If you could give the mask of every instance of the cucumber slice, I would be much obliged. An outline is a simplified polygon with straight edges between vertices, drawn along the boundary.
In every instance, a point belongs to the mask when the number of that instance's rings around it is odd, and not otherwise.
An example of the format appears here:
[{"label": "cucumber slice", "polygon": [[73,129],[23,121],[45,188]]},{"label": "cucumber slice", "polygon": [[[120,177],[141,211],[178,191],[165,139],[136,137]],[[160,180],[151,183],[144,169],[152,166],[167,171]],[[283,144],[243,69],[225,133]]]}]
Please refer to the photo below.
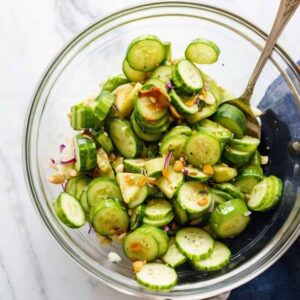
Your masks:
[{"label": "cucumber slice", "polygon": [[169,167],[168,170],[169,175],[168,178],[163,177],[163,176],[157,179],[156,184],[166,197],[170,199],[173,198],[179,186],[183,183],[184,179],[184,177],[183,173],[179,172],[174,172],[173,167]]},{"label": "cucumber slice", "polygon": [[189,138],[185,135],[171,135],[163,140],[160,146],[160,154],[163,155],[168,154],[166,153],[172,152],[173,157],[176,159],[180,158],[185,156],[185,146],[188,139]]},{"label": "cucumber slice", "polygon": [[151,121],[144,119],[136,110],[134,113],[135,119],[137,123],[141,129],[148,133],[156,134],[160,133],[164,131],[168,128],[169,124],[169,114],[167,110],[166,111],[165,115],[161,118],[157,120]]},{"label": "cucumber slice", "polygon": [[126,58],[129,64],[132,68],[136,70],[145,72],[154,70],[157,67],[165,60],[166,56],[166,50],[164,45],[157,36],[151,35],[147,35],[145,36],[141,36],[133,40],[128,47],[127,51]]},{"label": "cucumber slice", "polygon": [[160,66],[154,70],[150,78],[156,78],[166,83],[170,81],[171,80],[173,75],[172,73],[173,71],[171,66]]},{"label": "cucumber slice", "polygon": [[148,192],[148,196],[154,196],[158,198],[164,197],[163,196],[163,195],[156,186],[153,186],[147,185]]},{"label": "cucumber slice", "polygon": [[172,202],[173,206],[173,211],[175,215],[175,220],[177,224],[182,226],[186,224],[188,220],[188,216],[185,210],[183,209],[178,201],[174,199]]},{"label": "cucumber slice", "polygon": [[194,114],[198,112],[198,106],[196,103],[191,106],[186,105],[186,104],[177,94],[174,89],[172,89],[169,94],[171,98],[171,103],[175,108],[177,111],[183,115],[189,115]]},{"label": "cucumber slice", "polygon": [[172,211],[172,206],[167,200],[163,199],[153,199],[147,203],[145,209],[145,213],[146,217],[152,220],[160,220],[165,218],[168,214],[168,213]]},{"label": "cucumber slice", "polygon": [[102,91],[104,91],[113,92],[118,86],[123,85],[127,83],[128,83],[128,79],[122,74],[120,74],[115,76],[109,77],[102,87]]},{"label": "cucumber slice", "polygon": [[240,199],[243,200],[244,198],[244,196],[242,192],[236,187],[233,184],[229,183],[221,183],[219,184],[214,184],[214,188],[218,189],[225,192],[229,194],[234,198]]},{"label": "cucumber slice", "polygon": [[231,257],[231,253],[228,247],[224,244],[217,241],[214,244],[214,246],[213,251],[209,257],[203,260],[196,260],[192,261],[194,267],[202,271],[215,271],[221,269],[227,265],[230,260]]},{"label": "cucumber slice", "polygon": [[162,171],[164,167],[164,163],[165,159],[161,157],[159,157],[147,161],[146,163],[145,161],[144,167],[146,171],[148,177],[159,177],[162,175]]},{"label": "cucumber slice", "polygon": [[257,151],[255,151],[251,156],[250,161],[249,159],[249,164],[252,165],[256,165],[260,166],[261,164],[261,156],[259,152]]},{"label": "cucumber slice", "polygon": [[124,167],[126,171],[126,172],[133,173],[137,173],[141,174],[141,172],[147,159],[125,159],[123,163],[124,163]]},{"label": "cucumber slice", "polygon": [[133,230],[137,229],[137,228],[143,224],[143,220],[145,211],[145,206],[143,205],[138,205],[132,210],[132,214],[130,217],[130,229]]},{"label": "cucumber slice", "polygon": [[115,178],[115,174],[112,167],[110,163],[107,155],[105,151],[101,148],[99,148],[97,152],[97,162],[99,170],[100,175],[103,176],[113,179]]},{"label": "cucumber slice", "polygon": [[203,86],[203,80],[200,72],[198,68],[191,62],[187,60],[183,59],[178,62],[175,66],[173,74],[173,79],[176,86],[185,92],[193,94],[194,93],[198,92]]},{"label": "cucumber slice", "polygon": [[176,235],[175,240],[176,238],[176,244],[180,252],[184,254],[188,258],[192,260],[206,259],[213,252],[214,241],[208,233],[199,228],[195,227],[186,227],[179,230]]},{"label": "cucumber slice", "polygon": [[146,224],[158,227],[162,227],[168,224],[172,221],[174,217],[174,213],[172,211],[168,213],[165,218],[161,219],[154,220],[149,218],[146,216],[144,217],[143,222]]},{"label": "cucumber slice", "polygon": [[136,135],[141,139],[148,142],[158,141],[161,138],[162,134],[160,133],[150,133],[146,132],[142,129],[140,127],[136,121],[135,116],[135,114],[132,114],[130,120],[131,118],[131,121],[132,127]]},{"label": "cucumber slice", "polygon": [[229,130],[234,133],[235,137],[240,138],[243,136],[246,128],[247,122],[243,112],[234,106],[229,104],[225,104],[218,108],[218,109],[214,116],[214,120]]},{"label": "cucumber slice", "polygon": [[85,215],[83,209],[77,199],[73,196],[67,193],[63,192],[62,192],[53,204],[53,206],[57,216],[60,220],[62,222],[66,225],[71,228],[78,228],[82,227],[85,223],[86,222]]},{"label": "cucumber slice", "polygon": [[98,130],[100,131],[94,132],[93,133],[94,137],[96,141],[97,141],[101,148],[103,148],[106,153],[110,153],[114,151],[114,148],[111,140],[107,133],[102,129]]},{"label": "cucumber slice", "polygon": [[123,201],[122,196],[122,195],[118,186],[115,181],[106,177],[100,177],[102,178],[97,178],[92,181],[88,186],[87,191],[87,196],[89,205],[92,206],[98,201],[104,198],[116,198],[120,201]]},{"label": "cucumber slice", "polygon": [[171,42],[165,42],[163,43],[165,47],[166,55],[164,63],[166,65],[171,64],[172,56],[172,46]]},{"label": "cucumber slice", "polygon": [[80,203],[83,209],[86,214],[89,214],[90,210],[90,207],[88,203],[87,194],[87,188],[84,188],[84,189],[81,194],[80,199]]},{"label": "cucumber slice", "polygon": [[[218,104],[224,99],[223,97],[222,90],[218,85],[215,80],[201,70],[201,74],[204,81],[204,85],[205,89],[211,92],[215,97]],[[230,99],[234,98],[232,97],[233,98],[228,98]]]},{"label": "cucumber slice", "polygon": [[217,236],[221,238],[230,238],[238,235],[244,231],[250,221],[250,218],[248,214],[248,209],[244,201],[237,199],[233,199],[218,205],[210,216],[209,223],[210,226]]},{"label": "cucumber slice", "polygon": [[159,248],[157,241],[155,240],[153,236],[136,230],[126,236],[124,240],[123,246],[123,250],[125,254],[130,260],[135,261],[151,261],[155,260],[158,254]]},{"label": "cucumber slice", "polygon": [[256,165],[250,165],[242,169],[238,177],[235,178],[234,184],[238,189],[244,193],[249,194],[252,192],[253,188],[256,184],[262,180],[263,175],[263,171],[260,166]]},{"label": "cucumber slice", "polygon": [[111,119],[108,123],[108,132],[114,144],[120,153],[126,158],[133,158],[138,156],[141,154],[143,146],[142,142],[140,141],[132,130],[130,122],[126,120],[115,119]]},{"label": "cucumber slice", "polygon": [[280,199],[282,192],[282,183],[280,179],[275,176],[271,176],[265,178],[259,183],[255,185],[253,189],[251,194],[250,199],[247,204],[250,209],[254,211],[265,211],[269,210],[277,205]]},{"label": "cucumber slice", "polygon": [[124,167],[123,162],[124,162],[124,158],[120,156],[119,156],[114,160],[116,161],[113,161],[111,165],[112,165],[112,167],[116,173],[122,172],[124,171]]},{"label": "cucumber slice", "polygon": [[218,47],[214,42],[204,39],[199,38],[194,40],[187,46],[187,47],[185,51],[185,56],[186,58],[194,63],[199,64],[211,64],[217,61],[220,53],[220,51]]},{"label": "cucumber slice", "polygon": [[[201,101],[198,106],[198,112],[195,113],[186,117],[187,122],[193,124],[198,122],[212,115],[216,112],[218,107],[215,96],[210,92],[206,92],[205,100],[206,101],[213,104],[208,104],[204,103],[204,101]],[[215,101],[215,103],[212,102]]]},{"label": "cucumber slice", "polygon": [[207,212],[212,200],[211,194],[208,191],[206,185],[200,182],[196,181],[188,181],[190,182],[183,183],[178,190],[177,196],[177,200],[180,204],[187,212],[192,213],[201,213],[203,214]]},{"label": "cucumber slice", "polygon": [[213,168],[214,174],[213,172],[212,178],[214,181],[218,183],[230,181],[231,180],[237,176],[237,170],[234,168],[229,167],[225,165],[214,165]]},{"label": "cucumber slice", "polygon": [[162,258],[163,261],[169,266],[174,268],[179,266],[185,263],[187,259],[178,249],[175,243],[175,239],[171,239],[169,243],[168,249],[164,256]]},{"label": "cucumber slice", "polygon": [[229,194],[223,191],[216,189],[210,188],[209,191],[211,192],[214,204],[217,205],[218,205],[229,200],[233,199],[233,197]]},{"label": "cucumber slice", "polygon": [[79,200],[82,192],[85,187],[90,183],[91,179],[86,177],[77,177],[77,180],[75,181],[76,191],[75,198]]},{"label": "cucumber slice", "polygon": [[250,152],[243,151],[237,150],[228,145],[226,145],[224,149],[224,157],[229,161],[235,164],[244,164],[248,162],[250,158],[252,153]]},{"label": "cucumber slice", "polygon": [[201,182],[205,182],[209,180],[211,177],[211,175],[208,175],[204,173],[204,172],[197,168],[190,166],[186,166],[184,170],[184,173],[187,179],[190,180],[197,180]]},{"label": "cucumber slice", "polygon": [[147,75],[147,73],[135,70],[132,68],[130,66],[127,60],[125,58],[123,61],[122,68],[123,72],[128,79],[129,81],[136,82],[142,82],[146,79]]},{"label": "cucumber slice", "polygon": [[157,257],[158,258],[164,255],[166,252],[168,248],[168,243],[169,239],[168,236],[162,229],[148,225],[143,225],[143,226],[137,229],[137,231],[142,232],[146,234],[152,235],[157,242],[159,248],[158,252]]},{"label": "cucumber slice", "polygon": [[146,81],[143,87],[143,91],[144,90],[148,91],[150,88],[150,90],[154,87],[152,86],[159,88],[164,94],[165,92],[165,96],[167,96],[167,90],[165,82],[163,80],[156,78],[150,78],[150,79]]},{"label": "cucumber slice", "polygon": [[169,290],[177,284],[177,275],[174,269],[166,265],[158,263],[152,263],[148,264],[145,264],[140,271],[136,273],[136,277],[138,282],[142,285],[148,288],[153,290],[162,291]]},{"label": "cucumber slice", "polygon": [[204,214],[204,215],[199,216],[198,217],[199,213],[192,213],[194,214],[188,213],[188,216],[189,220],[188,224],[192,226],[198,225],[205,222],[206,220],[207,222],[208,214]]},{"label": "cucumber slice", "polygon": [[212,135],[217,138],[220,142],[221,143],[226,143],[232,139],[233,138],[233,134],[231,131],[217,123],[207,119],[205,119],[196,124],[194,128],[198,131],[209,135]]},{"label": "cucumber slice", "polygon": [[95,128],[97,123],[96,118],[96,117],[92,108],[81,103],[71,107],[71,123],[70,121],[71,127],[75,130],[82,130],[88,128]]},{"label": "cucumber slice", "polygon": [[260,144],[260,140],[256,138],[248,136],[244,136],[240,139],[232,139],[229,144],[231,147],[237,150],[248,152],[252,152],[251,153],[257,150],[258,145]]},{"label": "cucumber slice", "polygon": [[95,142],[89,137],[82,134],[78,134],[73,138],[73,142],[75,150],[75,159],[76,157],[75,167],[76,171],[80,172],[81,171],[87,171],[91,170],[95,168],[97,164],[97,154]]},{"label": "cucumber slice", "polygon": [[65,191],[69,194],[70,194],[75,197],[76,195],[76,181],[77,181],[79,177],[76,177],[69,179],[67,182],[65,187]]},{"label": "cucumber slice", "polygon": [[135,85],[131,83],[127,83],[127,84],[122,85],[117,88],[113,91],[114,96],[115,94],[115,99],[114,104],[117,110],[117,112],[112,110],[110,115],[117,117],[125,118],[126,117],[130,115],[133,109],[135,99],[137,98],[138,93],[142,86],[140,83],[136,83]]},{"label": "cucumber slice", "polygon": [[131,207],[133,207],[132,204],[134,201],[135,206],[142,203],[146,198],[148,193],[144,175],[140,174],[126,173],[117,173],[116,177],[117,183],[118,183],[125,203],[126,203]]},{"label": "cucumber slice", "polygon": [[163,143],[168,137],[172,136],[176,136],[183,135],[190,136],[192,133],[192,129],[189,127],[185,125],[178,125],[174,127],[171,130],[165,134],[162,140]]},{"label": "cucumber slice", "polygon": [[106,91],[102,91],[98,97],[95,100],[92,105],[93,109],[96,116],[100,122],[104,121],[110,110],[113,104],[115,99],[113,94],[110,92]]},{"label": "cucumber slice", "polygon": [[186,143],[185,148],[186,155],[188,162],[195,166],[199,166],[203,164],[207,164],[211,165],[215,164],[219,161],[221,154],[222,149],[219,141],[215,138],[209,135],[201,133],[197,133],[188,138]]}]

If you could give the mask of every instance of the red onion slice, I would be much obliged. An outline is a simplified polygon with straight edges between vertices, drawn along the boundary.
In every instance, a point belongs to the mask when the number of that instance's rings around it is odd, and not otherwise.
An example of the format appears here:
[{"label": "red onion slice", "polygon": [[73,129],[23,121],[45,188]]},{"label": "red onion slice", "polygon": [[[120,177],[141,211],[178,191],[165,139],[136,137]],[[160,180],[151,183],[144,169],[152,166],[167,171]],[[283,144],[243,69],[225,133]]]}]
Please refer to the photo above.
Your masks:
[{"label": "red onion slice", "polygon": [[187,176],[189,173],[188,169],[184,168],[183,170],[183,174]]},{"label": "red onion slice", "polygon": [[65,149],[66,145],[65,144],[61,144],[59,147],[60,153]]},{"label": "red onion slice", "polygon": [[165,159],[164,164],[164,169],[168,169],[170,161],[172,156],[172,152],[168,152],[168,153]]},{"label": "red onion slice", "polygon": [[60,162],[62,164],[68,164],[76,162],[75,153],[74,145],[72,140],[70,140],[65,146],[61,153]]}]

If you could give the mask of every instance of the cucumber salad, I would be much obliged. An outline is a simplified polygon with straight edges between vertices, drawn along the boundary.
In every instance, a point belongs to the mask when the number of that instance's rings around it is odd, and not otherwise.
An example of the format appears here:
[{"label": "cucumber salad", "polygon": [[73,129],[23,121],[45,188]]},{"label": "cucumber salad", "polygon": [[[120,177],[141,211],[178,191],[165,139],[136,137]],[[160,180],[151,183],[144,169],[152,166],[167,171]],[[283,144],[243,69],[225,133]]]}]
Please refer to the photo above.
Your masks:
[{"label": "cucumber salad", "polygon": [[136,38],[129,45],[121,68],[124,73],[107,79],[98,95],[84,100],[72,106],[68,115],[71,127],[77,132],[68,142],[60,146],[60,157],[57,162],[52,159],[50,165],[55,171],[49,182],[62,185],[63,190],[54,202],[53,206],[59,220],[70,228],[80,228],[88,222],[97,235],[112,239],[117,238],[121,240],[124,253],[128,259],[132,261],[133,273],[138,282],[146,288],[157,290],[169,290],[177,284],[176,267],[186,263],[200,272],[211,272],[226,267],[231,258],[231,252],[226,243],[226,239],[235,237],[244,231],[251,220],[251,213],[264,212],[276,207],[281,198],[283,185],[281,180],[275,176],[265,176],[261,165],[266,163],[266,157],[262,158],[257,149],[261,141],[247,134],[247,122],[243,111],[223,100],[230,97],[230,93],[219,85],[198,67],[202,64],[210,64],[216,62],[220,53],[217,44],[204,39],[196,39],[186,47],[185,58],[173,59],[171,53],[171,43],[162,41],[156,36],[149,35]]}]

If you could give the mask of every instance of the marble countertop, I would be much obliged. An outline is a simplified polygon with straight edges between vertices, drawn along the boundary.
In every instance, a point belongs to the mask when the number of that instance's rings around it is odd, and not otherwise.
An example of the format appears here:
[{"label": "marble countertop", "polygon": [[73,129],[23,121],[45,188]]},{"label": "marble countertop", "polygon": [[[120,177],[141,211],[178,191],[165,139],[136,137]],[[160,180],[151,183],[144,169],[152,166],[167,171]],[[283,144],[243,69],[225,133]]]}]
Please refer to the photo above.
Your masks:
[{"label": "marble countertop", "polygon": [[[22,132],[25,113],[35,86],[45,68],[56,53],[80,30],[90,23],[113,11],[129,5],[136,5],[146,1],[136,0],[129,1],[121,0],[34,0],[18,1],[0,1],[0,35],[1,39],[0,72],[0,124],[2,141],[0,148],[0,230],[1,239],[0,246],[0,299],[11,300],[31,299],[36,300],[44,300],[105,299],[136,299],[121,294],[103,285],[91,277],[69,258],[54,241],[37,216],[27,192],[23,176],[21,159],[22,143]],[[219,5],[245,17],[267,31],[270,29],[277,7],[279,0],[254,0],[250,1],[230,0],[220,1],[216,0],[202,1],[202,2]],[[294,17],[280,39],[280,43],[295,60],[300,58],[300,37],[299,33],[300,15],[300,9]]]}]

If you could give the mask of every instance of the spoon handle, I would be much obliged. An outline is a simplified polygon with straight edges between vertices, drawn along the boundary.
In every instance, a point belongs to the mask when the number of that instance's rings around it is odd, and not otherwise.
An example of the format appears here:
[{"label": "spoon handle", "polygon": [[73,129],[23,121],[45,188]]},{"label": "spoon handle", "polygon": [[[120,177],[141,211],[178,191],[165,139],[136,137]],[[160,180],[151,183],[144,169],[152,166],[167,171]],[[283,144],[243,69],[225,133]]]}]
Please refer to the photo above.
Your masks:
[{"label": "spoon handle", "polygon": [[277,14],[273,26],[266,42],[266,44],[257,63],[244,93],[242,97],[244,101],[249,103],[257,80],[271,53],[281,33],[296,10],[300,4],[300,0],[281,0]]}]

